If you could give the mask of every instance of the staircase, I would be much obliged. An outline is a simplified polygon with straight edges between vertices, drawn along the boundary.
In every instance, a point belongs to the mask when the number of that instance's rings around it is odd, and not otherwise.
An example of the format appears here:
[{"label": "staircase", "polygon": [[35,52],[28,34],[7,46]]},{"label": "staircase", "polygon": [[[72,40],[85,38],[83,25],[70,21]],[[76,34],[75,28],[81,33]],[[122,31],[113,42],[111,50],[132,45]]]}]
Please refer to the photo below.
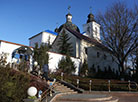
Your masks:
[{"label": "staircase", "polygon": [[78,93],[73,90],[62,84],[58,82],[55,82],[54,86],[52,87],[54,87],[53,90],[57,93]]},{"label": "staircase", "polygon": [[100,93],[91,92],[93,93],[87,93],[83,92],[82,94],[78,93],[78,91],[75,91],[71,89],[66,86],[62,82],[58,82],[58,81],[54,83],[53,87],[53,91],[56,93],[62,93],[56,96],[58,97],[56,97],[51,101],[49,102],[119,102],[119,99],[116,97],[114,97],[110,95],[105,93],[106,94]]}]

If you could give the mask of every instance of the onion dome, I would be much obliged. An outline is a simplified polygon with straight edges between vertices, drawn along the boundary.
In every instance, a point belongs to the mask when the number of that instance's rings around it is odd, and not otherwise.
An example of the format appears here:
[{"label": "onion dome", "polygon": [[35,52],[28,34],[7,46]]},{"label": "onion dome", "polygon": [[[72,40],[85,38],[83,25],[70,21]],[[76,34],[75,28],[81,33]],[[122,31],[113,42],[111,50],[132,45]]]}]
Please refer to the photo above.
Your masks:
[{"label": "onion dome", "polygon": [[87,24],[88,23],[94,21],[95,21],[94,16],[91,12],[88,16]]},{"label": "onion dome", "polygon": [[[59,27],[58,32],[58,33],[64,28],[68,28],[78,32],[80,32],[79,28],[74,24],[72,22],[72,16],[69,12],[66,16],[66,23],[63,24]],[[56,28],[56,30],[57,30],[57,29]]]}]

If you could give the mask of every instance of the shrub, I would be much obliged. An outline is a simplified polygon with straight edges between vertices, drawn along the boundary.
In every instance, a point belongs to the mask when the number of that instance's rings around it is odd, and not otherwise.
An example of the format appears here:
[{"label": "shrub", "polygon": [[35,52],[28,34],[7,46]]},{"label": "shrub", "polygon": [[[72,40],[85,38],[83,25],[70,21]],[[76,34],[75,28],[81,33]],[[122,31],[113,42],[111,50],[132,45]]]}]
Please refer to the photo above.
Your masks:
[{"label": "shrub", "polygon": [[74,63],[69,56],[65,56],[67,57],[61,59],[58,64],[58,70],[59,70],[67,74],[73,74],[75,72],[76,68],[75,64]]},{"label": "shrub", "polygon": [[30,77],[26,74],[22,72],[19,74],[13,74],[16,72],[13,72],[13,70],[9,68],[6,68],[0,67],[0,92],[1,92],[0,96],[1,102],[22,102],[22,99],[26,97],[27,97],[27,89],[29,86]]}]

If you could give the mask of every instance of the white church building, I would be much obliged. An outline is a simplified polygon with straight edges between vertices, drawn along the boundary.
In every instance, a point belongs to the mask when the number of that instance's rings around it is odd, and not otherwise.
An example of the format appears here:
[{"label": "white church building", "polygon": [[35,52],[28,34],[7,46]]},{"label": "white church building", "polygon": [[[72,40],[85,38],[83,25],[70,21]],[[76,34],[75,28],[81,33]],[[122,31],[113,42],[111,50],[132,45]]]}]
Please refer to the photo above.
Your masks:
[{"label": "white church building", "polygon": [[[55,32],[48,30],[43,31],[29,38],[29,44],[30,48],[33,47],[35,47],[35,44],[38,43],[39,47],[42,43],[46,43],[46,44],[50,43],[52,47],[49,52],[48,51],[50,57],[49,64],[49,68],[53,71],[55,71],[58,66],[58,63],[64,55],[63,55],[59,53],[59,49],[58,42],[61,35],[64,30],[65,32],[70,38],[69,42],[72,44],[73,48],[73,56],[70,58],[75,62],[76,68],[77,66],[76,74],[78,74],[80,67],[84,61],[85,60],[87,61],[89,69],[90,68],[95,68],[96,70],[99,68],[102,70],[110,68],[116,72],[119,69],[117,64],[115,58],[109,49],[105,47],[102,43],[100,31],[100,25],[95,21],[94,16],[91,12],[88,16],[88,18],[87,23],[83,25],[83,27],[84,33],[82,34],[79,29],[76,25],[72,23],[72,16],[69,12],[66,16],[66,22],[60,26],[61,27],[55,29]],[[0,53],[4,53],[3,52],[8,54],[7,60],[12,63],[12,54],[14,51],[16,49],[22,46],[26,46],[24,45],[18,44],[10,42],[0,40]]]}]

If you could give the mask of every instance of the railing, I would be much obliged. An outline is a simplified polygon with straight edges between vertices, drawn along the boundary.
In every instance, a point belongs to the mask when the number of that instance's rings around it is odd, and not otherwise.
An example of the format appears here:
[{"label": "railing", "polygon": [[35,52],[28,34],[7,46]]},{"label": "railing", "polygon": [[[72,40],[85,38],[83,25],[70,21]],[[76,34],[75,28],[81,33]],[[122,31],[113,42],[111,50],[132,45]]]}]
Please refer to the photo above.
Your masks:
[{"label": "railing", "polygon": [[49,88],[47,90],[43,92],[41,96],[40,101],[41,102],[45,99],[47,100],[44,102],[48,102],[47,98],[48,100],[48,95],[52,96],[52,92],[55,86],[54,87],[55,83],[56,80],[55,79],[53,83],[52,81],[52,86],[49,82]]},{"label": "railing", "polygon": [[[138,84],[137,83],[132,81],[124,82],[120,83],[122,82],[118,83],[115,83],[110,80],[107,81],[103,83],[94,83],[91,79],[90,81],[86,83],[85,81],[85,83],[77,80],[79,80],[78,78],[76,81],[76,86],[80,88],[82,88],[82,86],[85,84],[89,84],[87,86],[87,90],[91,91],[90,92],[95,89],[97,89],[94,87],[99,87],[97,86],[102,87],[103,87],[103,91],[102,89],[103,92],[104,90],[107,91],[111,92],[112,91],[122,91],[120,90],[124,91],[122,90],[127,91],[138,91]],[[96,90],[99,91],[101,90]],[[83,85],[81,85],[82,83]]]},{"label": "railing", "polygon": [[53,76],[56,77],[60,80],[63,80],[74,85],[79,88],[81,88],[85,90],[89,90],[91,92],[92,90],[99,91],[110,91],[108,92],[113,91],[138,91],[138,86],[136,82],[130,81],[131,82],[127,81],[112,80],[102,79],[104,80],[99,79],[83,78],[81,78],[77,76],[68,76],[63,73],[60,73],[59,76]]}]

